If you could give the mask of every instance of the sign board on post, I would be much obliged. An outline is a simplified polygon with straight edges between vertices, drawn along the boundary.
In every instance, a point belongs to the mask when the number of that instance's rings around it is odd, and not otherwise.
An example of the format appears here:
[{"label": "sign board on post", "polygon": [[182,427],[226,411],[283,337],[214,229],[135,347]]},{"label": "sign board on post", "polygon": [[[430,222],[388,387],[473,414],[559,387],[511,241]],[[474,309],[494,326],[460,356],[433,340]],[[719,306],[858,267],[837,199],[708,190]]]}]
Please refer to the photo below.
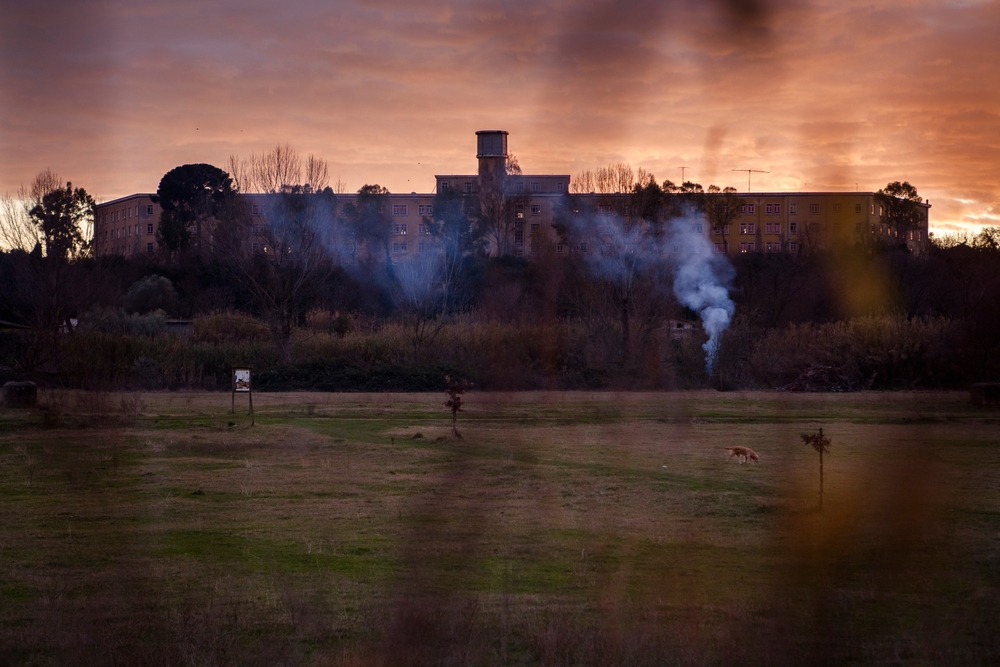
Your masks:
[{"label": "sign board on post", "polygon": [[235,412],[235,393],[247,393],[249,401],[249,413],[251,417],[251,425],[254,425],[254,417],[252,401],[251,367],[232,367],[232,404],[231,411]]},{"label": "sign board on post", "polygon": [[250,392],[250,368],[244,369],[234,369],[234,392]]}]

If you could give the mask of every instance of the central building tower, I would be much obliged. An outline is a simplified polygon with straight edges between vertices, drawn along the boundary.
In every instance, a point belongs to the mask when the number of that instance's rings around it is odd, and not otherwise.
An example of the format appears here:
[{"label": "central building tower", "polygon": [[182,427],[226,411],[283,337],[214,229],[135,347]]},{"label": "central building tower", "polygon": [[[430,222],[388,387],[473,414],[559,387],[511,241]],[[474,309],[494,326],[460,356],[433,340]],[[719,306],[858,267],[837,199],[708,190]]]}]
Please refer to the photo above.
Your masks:
[{"label": "central building tower", "polygon": [[497,176],[506,174],[507,154],[507,142],[508,132],[503,130],[481,130],[476,132],[477,138],[477,156],[479,163],[479,173],[480,177],[488,175]]}]

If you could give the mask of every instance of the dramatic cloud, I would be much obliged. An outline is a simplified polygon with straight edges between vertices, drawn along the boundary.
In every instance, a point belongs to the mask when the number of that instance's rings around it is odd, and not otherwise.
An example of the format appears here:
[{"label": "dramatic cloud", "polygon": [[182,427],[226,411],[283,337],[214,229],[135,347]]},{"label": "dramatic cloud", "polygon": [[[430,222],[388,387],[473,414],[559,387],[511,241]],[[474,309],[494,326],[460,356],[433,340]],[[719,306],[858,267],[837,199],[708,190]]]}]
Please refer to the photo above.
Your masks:
[{"label": "dramatic cloud", "polygon": [[527,171],[573,173],[622,159],[676,181],[683,165],[691,179],[746,188],[745,176],[731,170],[753,167],[771,172],[755,176],[754,189],[876,189],[891,180],[909,180],[933,203],[932,224],[943,228],[1000,222],[1000,2],[715,1],[589,0],[342,1],[136,2],[45,0],[6,7],[0,17],[0,192],[13,190],[47,166],[104,198],[153,189],[164,172],[187,161],[225,165],[229,155],[266,150],[280,142],[323,156],[351,189],[377,181],[395,191],[430,191],[434,174],[473,170],[475,129],[500,128],[511,131],[510,145]]}]

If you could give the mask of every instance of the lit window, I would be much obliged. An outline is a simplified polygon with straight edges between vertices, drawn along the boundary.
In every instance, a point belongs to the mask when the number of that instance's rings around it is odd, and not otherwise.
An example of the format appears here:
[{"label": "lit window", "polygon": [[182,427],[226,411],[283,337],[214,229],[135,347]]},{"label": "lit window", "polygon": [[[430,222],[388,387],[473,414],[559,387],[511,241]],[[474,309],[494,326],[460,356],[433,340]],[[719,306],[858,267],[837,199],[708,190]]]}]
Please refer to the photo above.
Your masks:
[{"label": "lit window", "polygon": [[393,231],[395,235],[407,235],[407,223],[398,223],[394,224]]},{"label": "lit window", "polygon": [[392,208],[392,212],[394,216],[404,216],[408,215],[408,206],[405,204],[393,204]]},{"label": "lit window", "polygon": [[746,215],[755,215],[755,204],[746,204],[741,207],[741,214]]},{"label": "lit window", "polygon": [[780,215],[781,209],[781,204],[765,204],[765,215]]},{"label": "lit window", "polygon": [[755,234],[755,223],[740,223],[740,229],[739,234]]},{"label": "lit window", "polygon": [[147,229],[146,233],[149,234],[153,234],[153,224],[148,222],[146,227]]},{"label": "lit window", "polygon": [[517,219],[523,219],[524,215],[524,206],[518,203],[515,207],[515,215]]},{"label": "lit window", "polygon": [[819,214],[819,204],[817,203],[813,203],[809,204],[809,213],[815,215],[815,214]]},{"label": "lit window", "polygon": [[750,242],[744,242],[740,244],[740,252],[743,253],[754,252],[754,243]]},{"label": "lit window", "polygon": [[532,204],[530,210],[531,214],[533,215],[537,215],[541,214],[541,206],[538,204]]}]

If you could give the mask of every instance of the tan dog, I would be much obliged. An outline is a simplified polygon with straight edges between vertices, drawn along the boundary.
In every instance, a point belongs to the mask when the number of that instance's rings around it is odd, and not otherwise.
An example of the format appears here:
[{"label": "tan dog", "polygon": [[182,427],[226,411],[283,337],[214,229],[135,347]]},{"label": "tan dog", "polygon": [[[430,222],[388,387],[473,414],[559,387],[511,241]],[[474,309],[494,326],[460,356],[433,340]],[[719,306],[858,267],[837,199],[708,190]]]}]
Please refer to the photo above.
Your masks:
[{"label": "tan dog", "polygon": [[727,462],[734,457],[740,460],[740,464],[744,463],[749,459],[754,461],[755,463],[759,461],[759,456],[755,451],[747,447],[736,446],[738,447],[726,448],[726,451],[729,452],[729,457],[727,458]]}]

